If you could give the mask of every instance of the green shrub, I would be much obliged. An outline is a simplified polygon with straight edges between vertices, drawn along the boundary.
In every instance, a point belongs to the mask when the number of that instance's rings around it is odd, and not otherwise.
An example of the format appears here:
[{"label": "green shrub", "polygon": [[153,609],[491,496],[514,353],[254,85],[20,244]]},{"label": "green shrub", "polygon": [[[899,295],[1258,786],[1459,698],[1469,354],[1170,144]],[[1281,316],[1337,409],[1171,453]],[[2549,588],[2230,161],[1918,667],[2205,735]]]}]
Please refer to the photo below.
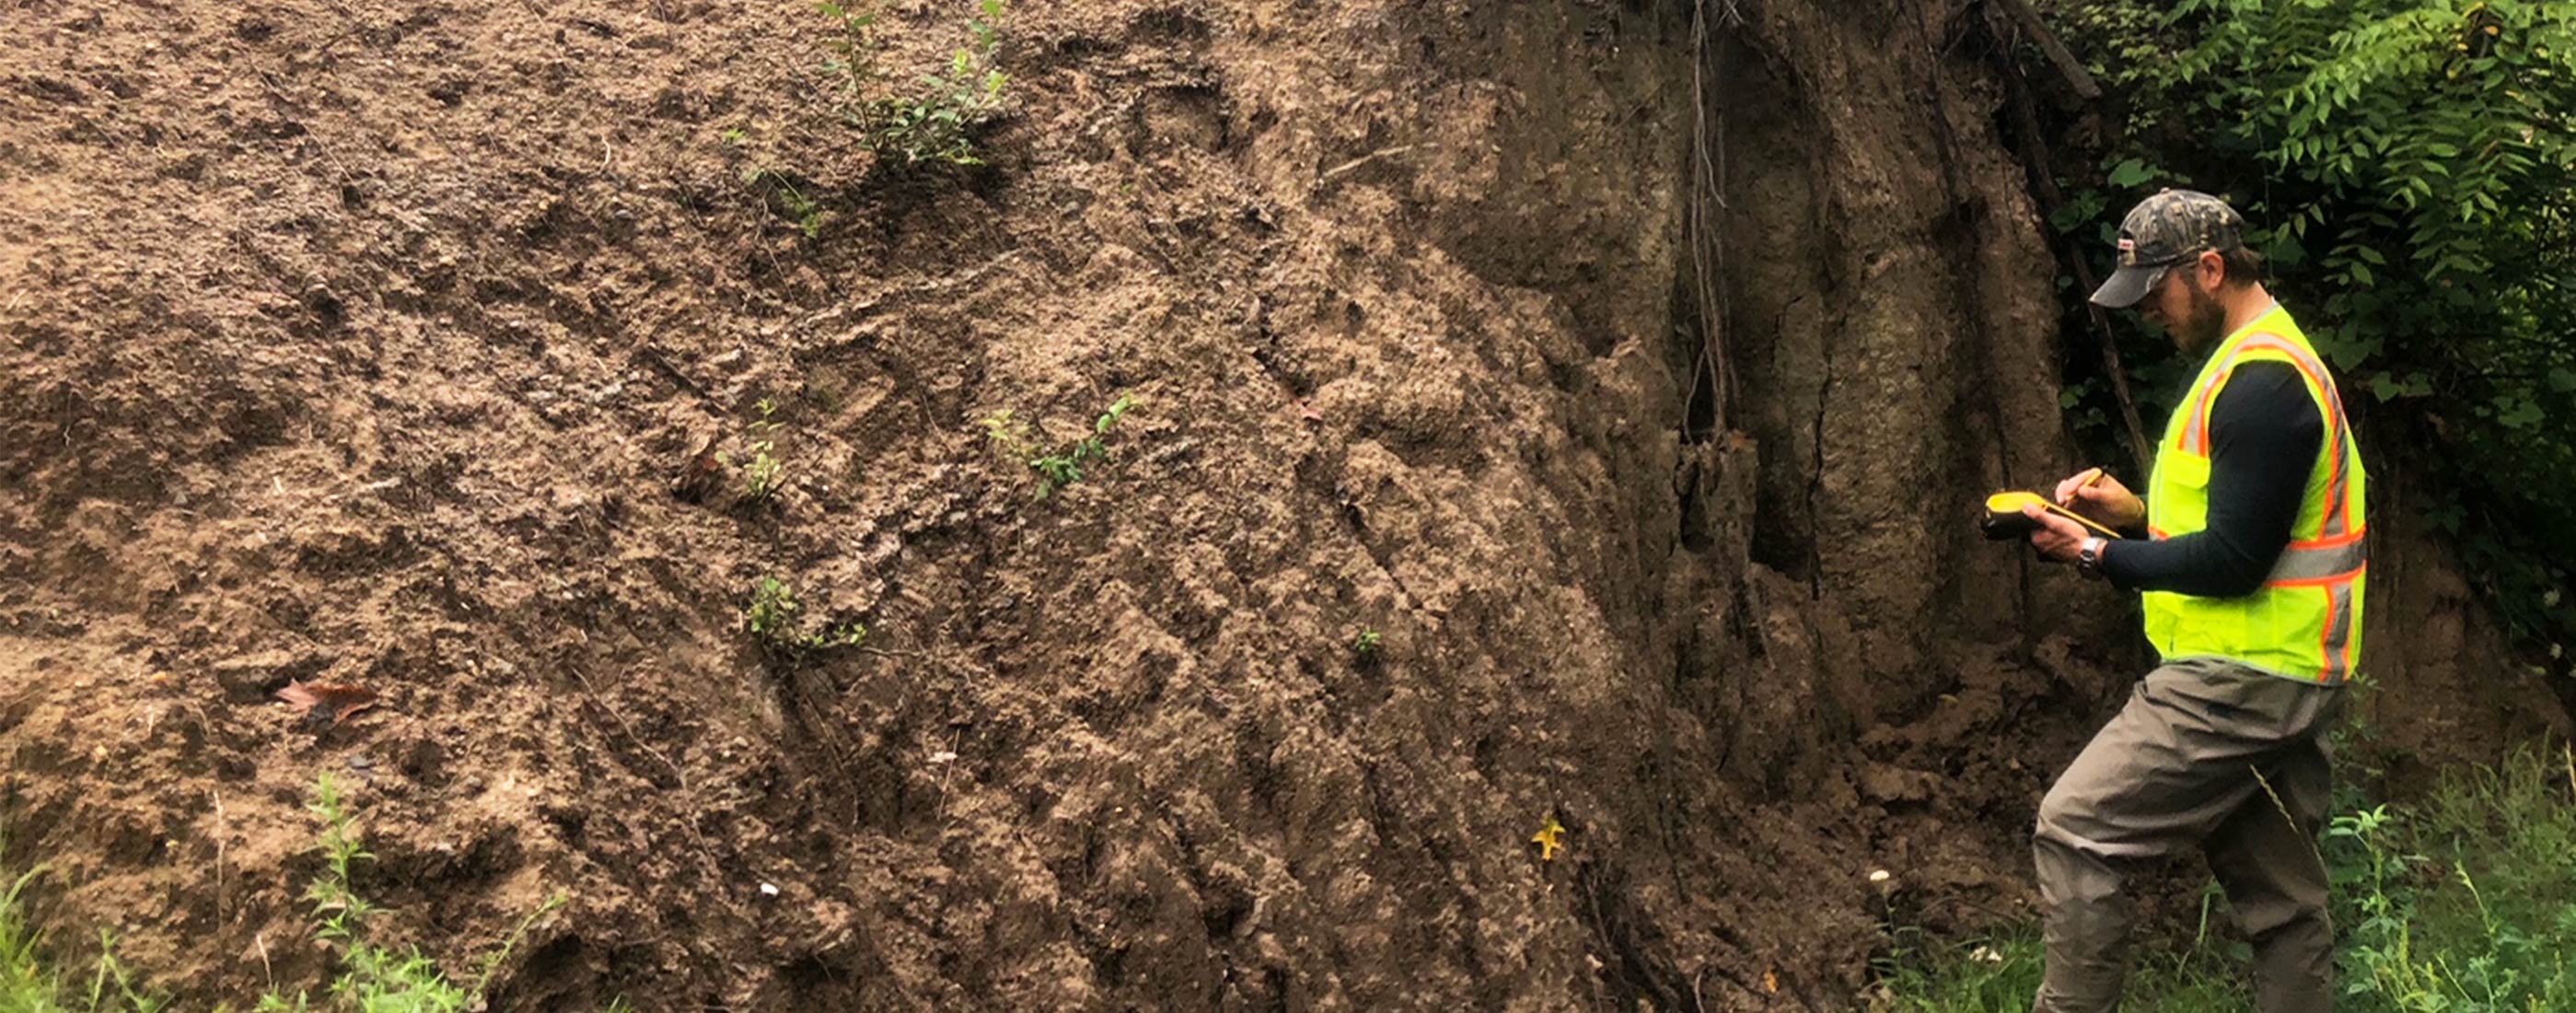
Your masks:
[{"label": "green shrub", "polygon": [[[2421,456],[2447,487],[2425,509],[2460,545],[2488,598],[2529,646],[2567,673],[2576,647],[2576,614],[2551,592],[2576,581],[2576,500],[2557,491],[2576,463],[2576,116],[2576,4],[2522,0],[2178,0],[2043,0],[2075,49],[2092,61],[2119,107],[2095,179],[2077,179],[2056,222],[2092,255],[2107,261],[2121,212],[2159,186],[2187,186],[2225,195],[2245,213],[2285,300],[2343,379],[2345,398],[2380,426],[2367,448],[2383,459],[2399,447],[2388,425],[2436,452]],[[2195,365],[2166,347],[2123,346],[2148,389],[2140,398],[2150,419]],[[2070,400],[2079,422],[2105,423],[2101,385],[2077,382]]]},{"label": "green shrub", "polygon": [[2576,938],[2576,803],[2576,763],[2555,771],[2540,753],[2523,752],[2498,767],[2453,775],[2427,803],[2404,811],[2382,806],[2336,818],[2328,834],[2345,929],[2341,967],[2348,1008],[2397,1013],[2520,1013],[2576,1009],[2576,959],[2564,951],[2565,941]]},{"label": "green shrub", "polygon": [[879,156],[909,165],[932,161],[964,165],[982,164],[976,153],[972,134],[1001,110],[1009,77],[996,67],[999,22],[1004,9],[1003,0],[980,0],[980,16],[967,20],[968,44],[953,51],[946,63],[907,89],[886,80],[877,66],[884,47],[877,35],[878,12],[866,0],[845,4],[826,1],[815,6],[833,22],[832,55],[823,66],[833,83],[829,99],[845,123],[857,131],[864,145]]}]

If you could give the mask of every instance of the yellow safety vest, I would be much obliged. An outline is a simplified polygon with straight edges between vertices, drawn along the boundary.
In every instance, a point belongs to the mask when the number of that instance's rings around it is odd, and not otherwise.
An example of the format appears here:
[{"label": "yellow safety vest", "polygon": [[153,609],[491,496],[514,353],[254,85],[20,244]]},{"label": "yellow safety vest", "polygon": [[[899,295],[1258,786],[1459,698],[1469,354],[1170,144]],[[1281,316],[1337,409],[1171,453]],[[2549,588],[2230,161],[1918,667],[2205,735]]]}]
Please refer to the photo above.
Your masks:
[{"label": "yellow safety vest", "polygon": [[2147,499],[2149,533],[2160,540],[2201,531],[2207,526],[2211,406],[2238,366],[2255,361],[2284,362],[2296,368],[2323,417],[2325,436],[2312,466],[2290,542],[2257,592],[2240,598],[2213,598],[2152,591],[2143,595],[2146,636],[2165,659],[2218,656],[2286,677],[2331,685],[2343,682],[2359,662],[2367,558],[2364,513],[2366,475],[2331,375],[2286,311],[2277,306],[2227,337],[2210,356],[2172,416],[2158,448]]}]

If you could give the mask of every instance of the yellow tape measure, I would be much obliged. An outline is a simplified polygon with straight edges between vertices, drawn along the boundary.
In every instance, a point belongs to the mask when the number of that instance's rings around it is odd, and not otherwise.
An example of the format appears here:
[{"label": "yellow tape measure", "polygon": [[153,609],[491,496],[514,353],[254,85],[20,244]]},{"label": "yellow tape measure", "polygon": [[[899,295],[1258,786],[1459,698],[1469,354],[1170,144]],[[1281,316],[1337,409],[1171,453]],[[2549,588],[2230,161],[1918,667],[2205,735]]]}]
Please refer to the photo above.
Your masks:
[{"label": "yellow tape measure", "polygon": [[1985,501],[1985,514],[1980,519],[1980,526],[1989,539],[2000,540],[2025,536],[2037,527],[2036,522],[2022,513],[2024,506],[2036,504],[2052,514],[2072,520],[2105,538],[2116,539],[2122,537],[2119,533],[2035,493],[2024,491],[2007,491],[1993,494]]}]

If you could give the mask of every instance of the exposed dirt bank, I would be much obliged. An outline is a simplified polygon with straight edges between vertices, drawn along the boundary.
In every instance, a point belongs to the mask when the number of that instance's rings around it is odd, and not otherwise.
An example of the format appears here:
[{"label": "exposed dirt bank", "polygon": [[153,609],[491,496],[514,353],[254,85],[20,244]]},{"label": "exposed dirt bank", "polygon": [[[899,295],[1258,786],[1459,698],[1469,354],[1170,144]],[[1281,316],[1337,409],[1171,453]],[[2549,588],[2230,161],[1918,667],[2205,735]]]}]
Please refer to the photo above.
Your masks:
[{"label": "exposed dirt bank", "polygon": [[[2013,915],[2031,804],[2137,660],[2118,598],[1974,539],[1962,505],[2075,467],[2058,423],[2049,264],[1956,4],[1744,2],[1697,60],[1687,7],[1444,2],[1028,3],[1003,28],[1014,114],[983,139],[990,167],[906,176],[875,166],[805,98],[825,25],[799,8],[704,3],[120,5],[17,0],[0,11],[0,633],[8,863],[51,862],[34,903],[59,925],[118,924],[128,959],[195,1000],[248,996],[323,967],[296,896],[315,866],[303,793],[325,769],[351,780],[377,861],[359,879],[403,935],[460,958],[560,889],[572,898],[500,971],[502,1008],[1041,1008],[1842,1008],[1889,918],[1956,929]],[[1043,503],[976,421],[1006,408],[1066,441],[1123,391],[1141,397],[1088,480]],[[670,491],[708,442],[740,454],[762,399],[775,399],[787,488],[769,508]],[[787,661],[753,647],[741,611],[763,575],[792,580],[816,617],[865,621],[870,647]],[[339,725],[301,723],[270,697],[291,679],[361,684],[384,703]],[[959,38],[962,9],[904,5],[893,66],[928,66]],[[810,240],[744,172],[772,168],[826,209]],[[2488,637],[2433,562],[2425,615]],[[1700,164],[1724,197],[1698,242],[1686,224]],[[1695,78],[1723,140],[1694,157]],[[1527,843],[1550,817],[1570,829],[1552,862]]]}]

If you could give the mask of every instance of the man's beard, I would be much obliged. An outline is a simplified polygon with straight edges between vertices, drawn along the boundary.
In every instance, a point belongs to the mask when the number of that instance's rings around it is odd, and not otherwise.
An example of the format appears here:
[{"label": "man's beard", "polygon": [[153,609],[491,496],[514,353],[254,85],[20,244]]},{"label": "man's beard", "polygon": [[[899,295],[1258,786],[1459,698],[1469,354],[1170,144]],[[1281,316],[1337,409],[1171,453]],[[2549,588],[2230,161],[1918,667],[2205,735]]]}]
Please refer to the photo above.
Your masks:
[{"label": "man's beard", "polygon": [[2188,293],[2189,303],[2181,319],[2175,321],[2174,332],[2186,349],[2197,351],[2211,346],[2224,337],[2226,314],[2224,305],[2213,295],[2194,289]]}]

